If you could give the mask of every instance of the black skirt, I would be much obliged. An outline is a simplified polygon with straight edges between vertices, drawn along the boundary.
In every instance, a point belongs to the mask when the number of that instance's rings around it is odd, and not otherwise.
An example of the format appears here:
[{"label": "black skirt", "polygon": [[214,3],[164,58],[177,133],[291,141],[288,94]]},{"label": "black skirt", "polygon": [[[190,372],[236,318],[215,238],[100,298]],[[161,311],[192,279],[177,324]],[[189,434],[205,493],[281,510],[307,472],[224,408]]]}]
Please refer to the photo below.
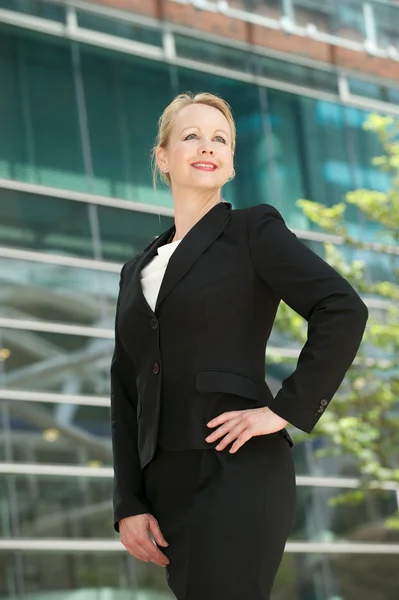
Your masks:
[{"label": "black skirt", "polygon": [[170,561],[166,568],[167,584],[178,600],[269,600],[271,591],[293,520],[296,495],[295,473],[291,445],[281,432],[253,437],[234,453],[229,453],[230,443],[222,452],[215,449],[172,451],[158,447],[154,458],[144,469],[146,495],[152,506],[162,532],[170,546],[160,548]]}]

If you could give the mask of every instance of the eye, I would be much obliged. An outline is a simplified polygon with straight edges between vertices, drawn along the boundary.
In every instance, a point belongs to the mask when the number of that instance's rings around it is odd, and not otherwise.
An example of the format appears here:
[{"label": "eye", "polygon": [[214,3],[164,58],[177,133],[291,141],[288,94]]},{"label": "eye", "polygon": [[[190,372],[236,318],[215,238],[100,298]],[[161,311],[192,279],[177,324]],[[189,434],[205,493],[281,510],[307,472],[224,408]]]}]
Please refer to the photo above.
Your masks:
[{"label": "eye", "polygon": [[[184,141],[188,139],[192,136],[194,136],[198,137],[197,134],[193,133],[189,134],[184,138]],[[226,140],[221,136],[216,136],[216,138],[218,138],[225,144],[226,144]]]}]

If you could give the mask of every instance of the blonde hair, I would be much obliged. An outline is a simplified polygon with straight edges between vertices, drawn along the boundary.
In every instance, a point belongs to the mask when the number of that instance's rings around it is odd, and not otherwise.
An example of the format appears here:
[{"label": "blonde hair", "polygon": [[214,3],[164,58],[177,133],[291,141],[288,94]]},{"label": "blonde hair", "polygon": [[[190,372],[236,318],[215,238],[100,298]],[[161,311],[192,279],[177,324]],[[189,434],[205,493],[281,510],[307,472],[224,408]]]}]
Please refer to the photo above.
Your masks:
[{"label": "blonde hair", "polygon": [[155,144],[151,151],[151,163],[152,169],[154,190],[156,191],[158,174],[163,183],[170,187],[171,183],[170,175],[161,171],[156,161],[156,151],[158,147],[166,148],[169,142],[171,132],[177,116],[181,109],[193,104],[202,104],[216,108],[226,117],[230,127],[232,139],[232,151],[235,152],[236,140],[236,129],[231,107],[225,100],[213,94],[205,92],[201,92],[194,95],[191,91],[177,95],[169,105],[164,110],[158,121],[158,130]]}]

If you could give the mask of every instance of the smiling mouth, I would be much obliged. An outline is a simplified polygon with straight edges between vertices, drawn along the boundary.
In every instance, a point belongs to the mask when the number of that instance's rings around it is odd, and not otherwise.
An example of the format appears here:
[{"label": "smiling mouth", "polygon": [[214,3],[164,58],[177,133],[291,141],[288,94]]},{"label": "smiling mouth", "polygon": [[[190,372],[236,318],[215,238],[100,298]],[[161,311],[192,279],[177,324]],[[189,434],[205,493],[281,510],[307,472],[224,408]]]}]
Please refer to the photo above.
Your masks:
[{"label": "smiling mouth", "polygon": [[217,168],[217,166],[215,165],[203,163],[195,163],[191,165],[198,170],[209,171],[215,171]]}]

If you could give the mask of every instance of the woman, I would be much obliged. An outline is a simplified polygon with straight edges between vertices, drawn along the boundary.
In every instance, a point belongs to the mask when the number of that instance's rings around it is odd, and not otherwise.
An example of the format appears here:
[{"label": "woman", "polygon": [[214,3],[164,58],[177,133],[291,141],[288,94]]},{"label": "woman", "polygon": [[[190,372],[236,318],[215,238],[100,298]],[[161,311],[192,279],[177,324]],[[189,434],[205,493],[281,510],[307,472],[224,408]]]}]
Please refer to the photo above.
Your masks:
[{"label": "woman", "polygon": [[[136,558],[166,567],[167,583],[178,600],[268,600],[293,519],[295,500],[295,476],[287,423],[310,433],[339,387],[359,348],[369,312],[351,285],[288,230],[280,213],[268,203],[236,210],[220,199],[222,186],[234,175],[235,126],[229,105],[214,95],[203,93],[178,95],[160,117],[157,143],[153,152],[157,168],[171,188],[175,212],[174,224],[122,267],[115,326],[115,349],[111,367],[111,409],[114,462],[114,526],[127,550]],[[302,350],[295,370],[285,381],[274,399],[265,381],[265,348],[281,299],[308,321],[308,338]]]}]

